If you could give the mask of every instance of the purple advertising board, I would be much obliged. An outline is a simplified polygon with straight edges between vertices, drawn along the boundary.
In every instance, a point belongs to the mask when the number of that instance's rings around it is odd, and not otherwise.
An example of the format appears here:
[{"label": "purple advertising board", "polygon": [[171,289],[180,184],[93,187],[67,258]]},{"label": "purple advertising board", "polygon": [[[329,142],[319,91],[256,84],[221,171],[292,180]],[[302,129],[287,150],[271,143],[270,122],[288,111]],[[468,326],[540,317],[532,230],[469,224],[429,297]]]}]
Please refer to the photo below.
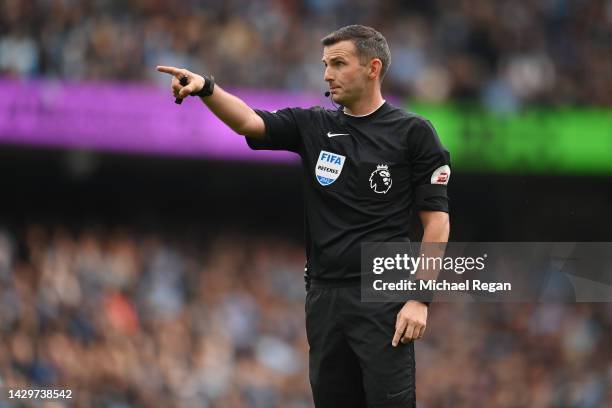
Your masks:
[{"label": "purple advertising board", "polygon": [[[64,81],[0,79],[0,143],[43,147],[70,148],[120,152],[187,156],[216,159],[294,162],[299,158],[293,153],[269,151],[251,151],[246,144],[243,137],[236,134],[210,112],[198,98],[187,98],[182,105],[176,105],[170,92],[151,85],[116,82],[68,82]],[[285,107],[307,107],[317,105],[328,106],[329,102],[321,96],[311,94],[237,89],[229,90],[254,108],[273,110]]]}]

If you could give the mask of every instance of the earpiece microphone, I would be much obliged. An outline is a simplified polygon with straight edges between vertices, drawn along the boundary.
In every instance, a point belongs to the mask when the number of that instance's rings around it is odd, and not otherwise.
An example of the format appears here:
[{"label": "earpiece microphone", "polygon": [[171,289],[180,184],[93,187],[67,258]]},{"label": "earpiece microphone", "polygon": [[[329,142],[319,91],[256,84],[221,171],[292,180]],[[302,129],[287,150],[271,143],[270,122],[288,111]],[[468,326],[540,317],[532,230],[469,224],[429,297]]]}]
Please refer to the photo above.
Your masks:
[{"label": "earpiece microphone", "polygon": [[[339,106],[335,104],[333,98],[330,98],[331,104],[338,110],[343,110],[343,105],[339,105]],[[330,91],[326,91],[324,94],[325,97],[328,97],[332,94],[331,93]]]}]

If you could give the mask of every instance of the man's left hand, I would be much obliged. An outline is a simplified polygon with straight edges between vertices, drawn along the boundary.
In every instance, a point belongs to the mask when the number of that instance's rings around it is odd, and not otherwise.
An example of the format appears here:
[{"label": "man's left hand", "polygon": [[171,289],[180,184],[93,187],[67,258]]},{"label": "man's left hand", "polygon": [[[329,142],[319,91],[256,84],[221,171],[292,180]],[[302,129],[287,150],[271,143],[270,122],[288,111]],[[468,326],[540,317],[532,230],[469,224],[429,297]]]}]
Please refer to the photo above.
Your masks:
[{"label": "man's left hand", "polygon": [[428,306],[421,302],[410,300],[401,309],[397,316],[395,328],[396,328],[392,343],[393,347],[396,347],[400,341],[404,344],[422,337],[425,331],[428,313]]}]

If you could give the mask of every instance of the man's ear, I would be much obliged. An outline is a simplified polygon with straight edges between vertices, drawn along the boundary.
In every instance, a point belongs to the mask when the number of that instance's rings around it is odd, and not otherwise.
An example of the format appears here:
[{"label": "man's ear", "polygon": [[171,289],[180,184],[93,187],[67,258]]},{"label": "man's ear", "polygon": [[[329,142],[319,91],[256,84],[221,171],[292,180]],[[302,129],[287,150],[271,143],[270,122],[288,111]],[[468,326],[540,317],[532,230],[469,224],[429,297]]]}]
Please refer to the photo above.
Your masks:
[{"label": "man's ear", "polygon": [[382,62],[379,58],[375,58],[370,61],[369,68],[368,76],[371,80],[372,79],[376,78],[377,75],[380,76],[382,68]]}]

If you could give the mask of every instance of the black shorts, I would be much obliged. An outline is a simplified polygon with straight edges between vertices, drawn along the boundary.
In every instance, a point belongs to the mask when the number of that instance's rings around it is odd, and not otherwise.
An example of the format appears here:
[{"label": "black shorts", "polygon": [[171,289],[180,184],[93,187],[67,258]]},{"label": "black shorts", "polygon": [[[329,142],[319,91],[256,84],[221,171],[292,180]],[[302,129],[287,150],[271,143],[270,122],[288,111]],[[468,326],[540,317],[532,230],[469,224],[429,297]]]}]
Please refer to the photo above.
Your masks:
[{"label": "black shorts", "polygon": [[330,287],[311,285],[307,293],[305,305],[307,338],[310,347],[309,358],[309,376],[316,408],[411,408],[416,407],[414,343],[400,344],[395,348],[391,344],[395,329],[396,316],[404,303],[362,302],[359,284],[347,287]]}]

